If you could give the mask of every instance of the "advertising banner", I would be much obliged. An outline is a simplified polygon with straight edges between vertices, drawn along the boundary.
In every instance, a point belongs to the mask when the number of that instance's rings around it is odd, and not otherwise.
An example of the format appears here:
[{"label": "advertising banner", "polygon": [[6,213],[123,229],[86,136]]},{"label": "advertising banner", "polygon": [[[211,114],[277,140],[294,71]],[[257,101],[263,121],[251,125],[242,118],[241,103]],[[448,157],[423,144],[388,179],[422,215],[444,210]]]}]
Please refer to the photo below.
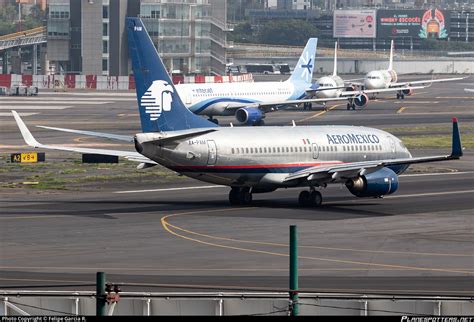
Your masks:
[{"label": "advertising banner", "polygon": [[425,39],[427,38],[444,39],[448,37],[449,31],[449,22],[450,16],[448,11],[436,9],[430,9],[426,10],[378,10],[377,15],[377,38],[409,37]]},{"label": "advertising banner", "polygon": [[376,38],[376,10],[335,10],[333,18],[333,34],[334,38]]}]

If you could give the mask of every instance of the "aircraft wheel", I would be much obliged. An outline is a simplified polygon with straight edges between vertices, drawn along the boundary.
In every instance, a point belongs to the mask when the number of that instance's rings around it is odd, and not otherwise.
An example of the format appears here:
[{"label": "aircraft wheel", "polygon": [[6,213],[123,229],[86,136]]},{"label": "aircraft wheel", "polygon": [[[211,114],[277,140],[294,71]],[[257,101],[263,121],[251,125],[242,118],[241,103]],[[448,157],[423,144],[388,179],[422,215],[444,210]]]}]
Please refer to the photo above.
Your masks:
[{"label": "aircraft wheel", "polygon": [[240,204],[245,205],[250,204],[252,201],[252,195],[249,190],[244,188],[240,191],[239,198]]},{"label": "aircraft wheel", "polygon": [[400,99],[400,94],[398,92],[396,95],[397,100],[398,99]]},{"label": "aircraft wheel", "polygon": [[232,188],[229,193],[229,201],[231,205],[236,205],[240,204],[240,197],[239,199],[240,193],[240,189],[238,188]]},{"label": "aircraft wheel", "polygon": [[351,104],[349,103],[347,103],[347,110],[350,110],[351,108]]},{"label": "aircraft wheel", "polygon": [[307,207],[311,205],[311,195],[309,191],[303,190],[305,191],[301,191],[298,198],[298,202],[300,206]]},{"label": "aircraft wheel", "polygon": [[401,94],[400,97],[402,99],[406,98],[405,97],[404,94]]},{"label": "aircraft wheel", "polygon": [[320,192],[318,191],[312,191],[311,194],[311,201],[314,206],[320,206],[322,203],[322,196]]},{"label": "aircraft wheel", "polygon": [[351,107],[352,107],[352,110],[355,110],[356,109],[356,105],[353,103]]}]

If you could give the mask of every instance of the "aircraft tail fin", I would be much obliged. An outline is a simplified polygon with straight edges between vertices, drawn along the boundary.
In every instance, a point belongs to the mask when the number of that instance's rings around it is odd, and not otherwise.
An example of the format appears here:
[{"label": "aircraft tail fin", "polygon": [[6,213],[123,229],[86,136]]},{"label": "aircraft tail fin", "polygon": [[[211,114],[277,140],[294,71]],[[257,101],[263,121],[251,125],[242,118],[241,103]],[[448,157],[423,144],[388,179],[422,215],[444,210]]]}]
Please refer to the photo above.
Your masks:
[{"label": "aircraft tail fin", "polygon": [[331,76],[337,76],[337,48],[338,44],[339,43],[335,42],[334,59],[333,75]]},{"label": "aircraft tail fin", "polygon": [[317,44],[318,38],[310,38],[307,43],[294,69],[292,74],[288,80],[294,82],[304,82],[310,84],[312,81],[312,77],[314,69]]},{"label": "aircraft tail fin", "polygon": [[143,132],[172,131],[199,128],[217,127],[214,123],[194,114],[186,108],[179,96],[165,67],[141,19],[128,17],[126,21],[128,36],[129,53],[132,61],[132,67],[135,80],[137,98],[142,128]]},{"label": "aircraft tail fin", "polygon": [[393,70],[393,57],[394,45],[394,41],[392,38],[391,43],[390,52],[389,63],[388,70]]}]

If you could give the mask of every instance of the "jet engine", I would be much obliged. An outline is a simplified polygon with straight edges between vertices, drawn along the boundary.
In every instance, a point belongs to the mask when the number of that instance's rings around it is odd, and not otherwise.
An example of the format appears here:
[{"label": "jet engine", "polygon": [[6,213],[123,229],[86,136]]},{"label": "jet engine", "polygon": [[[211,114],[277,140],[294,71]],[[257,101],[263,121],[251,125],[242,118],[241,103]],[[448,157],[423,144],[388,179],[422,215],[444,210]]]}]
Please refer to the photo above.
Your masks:
[{"label": "jet engine", "polygon": [[402,93],[407,96],[411,96],[413,94],[413,90],[411,89],[404,89],[406,90],[402,90]]},{"label": "jet engine", "polygon": [[346,182],[346,186],[350,192],[354,195],[358,197],[379,197],[384,195],[388,195],[394,193],[398,188],[398,178],[395,172],[388,168],[383,168],[375,172],[365,175],[360,176],[354,179],[349,180]]},{"label": "jet engine", "polygon": [[256,108],[246,107],[242,108],[241,108],[236,111],[235,116],[238,122],[242,124],[249,125],[262,125],[263,123],[263,118],[265,117],[264,113],[260,110]]},{"label": "jet engine", "polygon": [[367,94],[363,93],[354,98],[354,103],[359,107],[364,107],[368,104],[369,100]]}]

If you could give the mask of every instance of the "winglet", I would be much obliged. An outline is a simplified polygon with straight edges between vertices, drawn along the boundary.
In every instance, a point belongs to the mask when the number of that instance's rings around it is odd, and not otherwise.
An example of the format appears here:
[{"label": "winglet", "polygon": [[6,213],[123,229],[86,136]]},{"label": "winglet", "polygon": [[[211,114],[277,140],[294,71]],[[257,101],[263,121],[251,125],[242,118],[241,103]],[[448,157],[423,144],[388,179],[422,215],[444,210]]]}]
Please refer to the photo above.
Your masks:
[{"label": "winglet", "polygon": [[452,119],[453,124],[452,145],[452,151],[450,157],[453,158],[459,158],[463,155],[462,146],[459,128],[458,125],[458,121],[457,117]]},{"label": "winglet", "polygon": [[16,111],[12,110],[12,113],[24,139],[26,143],[30,146],[36,147],[40,147],[41,145],[33,136],[19,115]]}]

